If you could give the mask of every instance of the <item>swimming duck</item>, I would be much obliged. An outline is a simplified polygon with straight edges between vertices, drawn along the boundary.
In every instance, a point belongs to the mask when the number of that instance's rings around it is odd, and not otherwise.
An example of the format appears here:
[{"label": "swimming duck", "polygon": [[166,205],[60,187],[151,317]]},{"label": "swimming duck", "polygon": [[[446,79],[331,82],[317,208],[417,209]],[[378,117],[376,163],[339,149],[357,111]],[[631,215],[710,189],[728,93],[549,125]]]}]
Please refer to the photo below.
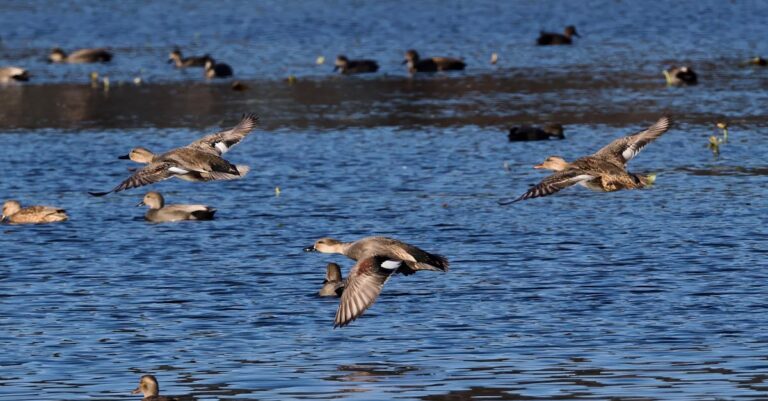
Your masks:
[{"label": "swimming duck", "polygon": [[723,142],[727,142],[728,138],[728,129],[729,125],[727,121],[723,120],[720,120],[716,122],[716,127],[721,131],[723,138]]},{"label": "swimming duck", "polygon": [[0,84],[13,83],[23,81],[28,81],[30,77],[28,71],[22,68],[18,67],[10,66],[5,67],[0,67]]},{"label": "swimming duck", "polygon": [[61,48],[54,48],[49,55],[48,60],[54,63],[86,63],[109,62],[113,56],[111,52],[103,48],[83,49],[77,50],[69,54],[65,53]]},{"label": "swimming duck", "polygon": [[695,85],[698,83],[697,79],[697,75],[690,67],[686,66],[679,67],[671,67],[668,69],[662,71],[664,75],[668,85],[680,86],[681,85]]},{"label": "swimming duck", "polygon": [[178,401],[178,399],[173,397],[161,396],[159,394],[159,385],[156,379],[153,375],[143,375],[140,379],[139,386],[130,393],[133,394],[143,394],[143,398],[142,401]]},{"label": "swimming duck", "polygon": [[345,55],[339,55],[336,59],[333,71],[340,71],[341,74],[347,74],[370,73],[376,72],[379,68],[379,65],[373,60],[361,59],[363,60],[349,60]]},{"label": "swimming duck", "polygon": [[199,67],[204,67],[207,60],[210,59],[210,55],[188,57],[184,58],[179,48],[175,48],[169,55],[168,63],[173,63],[176,68]]},{"label": "swimming duck", "polygon": [[565,139],[563,127],[559,124],[547,124],[542,128],[527,126],[527,125],[512,127],[509,132],[508,137],[509,141],[526,141],[547,140],[551,138],[560,139]]},{"label": "swimming duck", "polygon": [[421,59],[417,51],[410,49],[405,54],[405,58],[402,64],[407,64],[409,73],[422,72],[431,72],[451,70],[464,70],[466,65],[461,59],[442,57],[433,57]]},{"label": "swimming duck", "polygon": [[334,327],[343,327],[359,317],[368,308],[374,303],[385,283],[395,273],[410,275],[420,270],[447,271],[449,266],[448,260],[441,255],[428,253],[417,247],[386,237],[366,237],[356,241],[347,243],[330,238],[323,238],[318,240],[311,246],[303,249],[308,252],[339,253],[357,261],[347,277],[334,323]]},{"label": "swimming duck", "polygon": [[250,170],[247,166],[237,166],[220,157],[249,134],[256,125],[259,118],[252,114],[248,114],[243,116],[240,122],[230,130],[223,131],[206,136],[184,147],[176,148],[158,156],[143,148],[134,148],[130,154],[120,158],[129,159],[141,163],[149,164],[142,168],[108,192],[88,192],[94,196],[103,196],[107,194],[154,183],[173,177],[177,177],[190,181],[230,180],[241,177]]},{"label": "swimming duck", "polygon": [[205,62],[204,69],[205,67],[205,77],[209,79],[218,78],[222,78],[229,77],[233,75],[233,70],[228,64],[215,62],[215,60],[209,57]]},{"label": "swimming duck", "polygon": [[323,282],[323,286],[318,293],[321,296],[340,296],[344,289],[345,284],[341,273],[341,269],[339,265],[335,263],[328,263],[327,266],[326,276]]},{"label": "swimming duck", "polygon": [[551,156],[537,168],[554,169],[555,173],[546,178],[515,200],[498,202],[503,205],[531,198],[547,196],[573,185],[578,184],[597,191],[610,192],[625,189],[638,189],[652,184],[655,179],[654,175],[641,175],[630,173],[626,170],[626,164],[636,156],[643,148],[666,132],[671,124],[670,118],[665,116],[648,128],[635,134],[617,139],[590,156],[586,156],[569,163],[557,156]]},{"label": "swimming duck", "polygon": [[163,196],[157,192],[148,192],[137,206],[148,206],[149,209],[145,215],[145,220],[153,222],[173,222],[185,220],[212,220],[217,209],[202,205],[165,205]]},{"label": "swimming duck", "polygon": [[537,40],[537,45],[568,45],[572,44],[572,36],[580,37],[573,25],[568,25],[564,30],[563,34],[547,32],[541,31],[538,39]]},{"label": "swimming duck", "polygon": [[749,64],[759,66],[764,66],[768,65],[768,61],[767,60],[761,57],[757,56],[750,59]]},{"label": "swimming duck", "polygon": [[7,221],[11,224],[36,224],[58,222],[62,222],[69,219],[64,209],[47,206],[30,206],[22,209],[20,202],[13,200],[8,200],[3,204],[2,215],[0,218],[0,222]]}]

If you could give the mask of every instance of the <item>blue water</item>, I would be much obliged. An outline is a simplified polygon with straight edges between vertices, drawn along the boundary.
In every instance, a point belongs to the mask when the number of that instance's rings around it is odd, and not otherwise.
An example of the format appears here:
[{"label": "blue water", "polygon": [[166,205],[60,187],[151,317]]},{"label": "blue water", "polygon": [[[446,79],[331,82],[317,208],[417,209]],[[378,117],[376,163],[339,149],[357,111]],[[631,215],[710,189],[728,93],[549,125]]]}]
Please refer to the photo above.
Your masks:
[{"label": "blue water", "polygon": [[[112,128],[91,123],[79,128],[1,129],[0,196],[28,203],[57,205],[68,210],[70,222],[41,226],[1,226],[0,277],[0,400],[138,400],[129,394],[142,374],[156,374],[163,394],[193,396],[200,400],[279,400],[302,399],[386,400],[565,399],[596,400],[759,400],[768,389],[767,344],[768,245],[767,123],[738,121],[758,115],[764,95],[761,71],[731,69],[728,74],[745,74],[734,86],[726,80],[696,88],[642,92],[643,109],[675,107],[676,101],[695,104],[698,117],[675,115],[679,123],[630,163],[631,171],[659,173],[656,185],[644,190],[597,194],[575,186],[550,197],[500,207],[496,200],[520,194],[546,174],[531,167],[553,153],[572,160],[653,122],[606,125],[600,111],[614,101],[627,102],[621,89],[582,89],[595,97],[571,98],[554,89],[528,91],[520,96],[547,100],[549,116],[563,110],[597,122],[566,125],[566,141],[507,143],[504,132],[473,124],[342,127],[294,127],[284,110],[283,125],[257,130],[226,156],[253,169],[243,180],[209,183],[168,180],[145,189],[161,191],[169,203],[204,203],[219,209],[215,221],[155,225],[143,221],[142,188],[94,199],[85,191],[107,190],[129,175],[134,164],[115,158],[140,145],[162,152],[234,123],[244,109],[215,116],[222,124],[168,128]],[[639,2],[423,3],[396,2],[162,3],[41,2],[4,4],[1,60],[35,69],[37,85],[88,81],[84,75],[92,66],[50,66],[39,60],[51,46],[111,45],[118,55],[112,65],[96,67],[127,79],[140,69],[149,82],[198,80],[163,64],[169,43],[196,52],[215,51],[247,78],[326,75],[331,66],[313,64],[317,54],[332,58],[338,52],[380,59],[383,73],[405,75],[398,61],[408,46],[469,59],[468,77],[514,66],[550,68],[556,72],[636,69],[650,77],[669,60],[695,60],[711,69],[767,50],[755,33],[765,17],[765,3],[669,2],[650,7]],[[332,330],[337,299],[317,297],[328,261],[342,264],[345,274],[354,262],[339,255],[306,254],[302,249],[324,235],[350,241],[368,235],[389,235],[450,258],[451,271],[392,278],[374,306],[348,327]],[[573,22],[584,37],[570,50],[537,49],[532,43],[539,28],[556,29]],[[718,158],[705,145],[715,130],[704,114],[729,115],[735,122]],[[491,51],[502,53],[502,66],[486,64]],[[454,107],[453,99],[430,99],[429,103]],[[377,109],[398,108],[400,103],[376,104]]]}]

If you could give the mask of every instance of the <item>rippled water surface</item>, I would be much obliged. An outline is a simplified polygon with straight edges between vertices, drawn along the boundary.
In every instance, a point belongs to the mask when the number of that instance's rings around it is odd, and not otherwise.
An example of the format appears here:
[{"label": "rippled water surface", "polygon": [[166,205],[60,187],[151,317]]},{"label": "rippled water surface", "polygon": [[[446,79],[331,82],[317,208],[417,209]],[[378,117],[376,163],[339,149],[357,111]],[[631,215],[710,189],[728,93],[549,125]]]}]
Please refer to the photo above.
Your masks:
[{"label": "rippled water surface", "polygon": [[[0,63],[23,65],[35,73],[29,85],[0,88],[1,197],[66,208],[72,219],[60,225],[0,227],[0,400],[137,400],[129,394],[142,374],[156,374],[164,394],[215,400],[343,399],[348,400],[759,400],[768,392],[768,263],[768,162],[768,121],[764,115],[768,71],[738,64],[768,49],[759,34],[767,10],[765,2],[660,2],[654,8],[639,2],[234,2],[39,2],[5,3]],[[347,271],[354,263],[340,255],[307,254],[301,250],[324,235],[348,241],[373,234],[393,236],[450,258],[451,271],[392,278],[373,307],[347,328],[332,329],[337,299],[316,297],[328,262],[336,261]],[[661,113],[671,113],[677,124],[629,164],[632,171],[659,173],[652,189],[601,194],[574,187],[553,196],[500,207],[498,199],[519,195],[545,175],[531,167],[553,153],[572,160],[652,123]],[[116,157],[139,145],[161,152],[233,124],[246,110],[260,114],[263,124],[226,157],[253,170],[242,180],[211,183],[168,181],[98,199],[85,192],[111,189],[137,166]],[[180,72],[163,63],[171,45],[222,56],[251,89],[233,93],[227,83],[204,84],[195,71]],[[204,203],[218,208],[216,221],[149,225],[135,205],[149,188],[163,193],[169,203]],[[411,46],[428,53],[464,56],[471,66],[463,73],[409,78],[399,64],[402,51]],[[73,47],[108,45],[117,53],[113,63],[102,66],[51,66],[41,61],[50,46]],[[345,79],[330,76],[330,65],[314,65],[316,56],[341,53],[380,60],[381,74]],[[565,141],[508,143],[504,128],[514,123],[565,122]],[[659,69],[676,62],[690,62],[701,71],[701,85],[690,88],[665,88]],[[573,48],[538,48],[532,45],[539,28],[556,29],[575,23],[583,36]],[[86,75],[94,68],[126,82],[139,74],[145,85],[90,88]],[[730,136],[717,157],[705,146],[718,118],[731,120]],[[501,53],[500,65],[488,64],[491,51]],[[283,80],[289,73],[299,76],[295,86]]]}]

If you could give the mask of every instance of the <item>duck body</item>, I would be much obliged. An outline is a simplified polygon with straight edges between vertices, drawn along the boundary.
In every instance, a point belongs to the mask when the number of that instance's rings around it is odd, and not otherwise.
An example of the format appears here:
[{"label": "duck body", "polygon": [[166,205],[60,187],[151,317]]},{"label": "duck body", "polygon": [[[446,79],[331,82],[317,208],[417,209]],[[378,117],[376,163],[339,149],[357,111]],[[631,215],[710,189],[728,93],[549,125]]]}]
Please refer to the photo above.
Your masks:
[{"label": "duck body", "polygon": [[209,57],[206,61],[204,66],[205,70],[205,77],[209,79],[231,77],[233,74],[233,69],[227,64],[214,62],[216,61]]},{"label": "duck body", "polygon": [[533,141],[555,139],[565,139],[563,128],[560,124],[550,124],[541,128],[524,125],[510,128],[508,138],[510,142],[521,141]]},{"label": "duck body", "polygon": [[20,82],[24,82],[28,81],[30,77],[28,71],[22,68],[18,67],[10,66],[5,67],[0,67],[0,84],[4,84]]},{"label": "duck body", "polygon": [[325,278],[322,286],[318,293],[319,296],[340,296],[343,292],[345,283],[342,277],[340,265],[334,263],[328,263]]},{"label": "duck body", "polygon": [[183,57],[180,49],[174,49],[169,55],[168,62],[174,64],[176,68],[201,67],[205,67],[206,63],[210,58],[210,55],[199,56]]},{"label": "duck body", "polygon": [[8,221],[9,224],[41,224],[68,221],[68,217],[64,209],[48,206],[30,206],[22,209],[20,202],[13,200],[9,200],[4,203],[1,216],[0,221]]},{"label": "duck body", "polygon": [[596,191],[609,192],[627,189],[636,189],[645,187],[653,183],[655,179],[655,175],[640,175],[626,171],[626,164],[633,158],[646,146],[667,131],[672,123],[668,117],[663,117],[647,129],[632,135],[620,138],[615,140],[592,155],[586,156],[569,163],[557,156],[551,156],[543,163],[534,167],[549,169],[555,172],[530,189],[518,198],[511,201],[500,202],[500,204],[508,204],[522,200],[550,195],[570,186],[578,184]]},{"label": "duck body", "polygon": [[581,37],[576,31],[575,26],[569,26],[564,29],[564,34],[541,31],[539,36],[537,40],[537,45],[543,46],[544,45],[571,45],[573,41],[572,38],[574,36]]},{"label": "duck body", "polygon": [[102,62],[102,63],[111,61],[113,56],[111,52],[103,48],[80,49],[68,54],[59,48],[54,48],[49,55],[49,61],[55,63],[97,63]]},{"label": "duck body", "polygon": [[322,238],[318,240],[311,246],[303,249],[308,252],[335,253],[342,254],[356,261],[347,278],[344,282],[344,288],[336,314],[333,327],[343,327],[361,316],[375,301],[379,295],[384,285],[392,275],[399,273],[405,275],[409,275],[421,270],[448,271],[449,262],[445,257],[427,252],[417,247],[391,238],[374,236],[346,243],[330,238]]},{"label": "duck body", "polygon": [[243,116],[239,123],[231,129],[208,135],[184,147],[177,148],[160,155],[156,155],[143,148],[134,148],[129,155],[119,157],[147,164],[111,190],[106,192],[89,192],[94,196],[103,196],[107,194],[154,183],[174,177],[194,182],[237,179],[241,177],[249,171],[248,166],[237,166],[222,158],[223,154],[247,136],[253,130],[259,118],[252,114],[248,114]]},{"label": "duck body", "polygon": [[448,260],[441,255],[429,253],[415,246],[387,237],[373,236],[363,238],[353,242],[346,243],[330,238],[323,238],[317,241],[313,246],[304,249],[309,252],[315,251],[323,253],[340,253],[354,260],[358,260],[375,255],[386,257],[392,260],[402,260],[406,264],[400,269],[400,273],[408,275],[420,270],[448,271]]},{"label": "duck body", "polygon": [[145,215],[145,220],[153,222],[173,222],[187,220],[213,220],[216,209],[203,205],[165,205],[163,196],[159,193],[150,191],[138,205],[148,205],[149,209]]},{"label": "duck body", "polygon": [[338,71],[342,74],[349,74],[372,73],[378,71],[379,67],[378,63],[373,60],[364,59],[358,60],[350,60],[345,56],[341,55],[337,57],[335,64],[334,71]]},{"label": "duck body", "polygon": [[682,66],[680,67],[670,67],[669,69],[663,70],[664,75],[668,85],[676,86],[691,85],[696,85],[698,82],[697,74],[690,67],[686,66]]},{"label": "duck body", "polygon": [[406,52],[403,64],[407,64],[409,73],[424,72],[432,72],[454,70],[464,70],[467,64],[460,59],[444,57],[433,57],[421,59],[417,51],[411,49]]}]

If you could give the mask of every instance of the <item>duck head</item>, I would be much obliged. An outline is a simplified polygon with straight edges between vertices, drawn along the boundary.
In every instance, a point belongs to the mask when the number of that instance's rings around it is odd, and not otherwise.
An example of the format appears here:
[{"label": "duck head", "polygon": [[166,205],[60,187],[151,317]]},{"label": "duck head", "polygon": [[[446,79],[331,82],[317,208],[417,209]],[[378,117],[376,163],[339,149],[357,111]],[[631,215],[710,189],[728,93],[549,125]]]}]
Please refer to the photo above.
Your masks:
[{"label": "duck head", "polygon": [[566,27],[564,31],[565,36],[570,37],[574,36],[579,37],[581,37],[580,36],[576,30],[575,26],[571,25],[570,25]]},{"label": "duck head", "polygon": [[335,253],[341,253],[342,243],[336,239],[328,238],[322,238],[318,240],[311,246],[304,248],[305,253],[306,252]]},{"label": "duck head", "polygon": [[51,62],[56,63],[65,61],[65,60],[67,56],[65,52],[60,48],[56,48],[52,49],[48,57],[49,62]]},{"label": "duck head", "polygon": [[341,269],[339,265],[335,263],[328,263],[327,268],[326,275],[324,283],[333,282],[337,282],[342,280]]},{"label": "duck head", "polygon": [[160,209],[164,207],[164,199],[162,195],[157,192],[148,192],[144,197],[142,201],[137,204],[137,206],[147,206],[151,209]]},{"label": "duck head", "polygon": [[14,200],[7,200],[3,205],[2,212],[2,216],[0,216],[0,222],[4,221],[5,219],[21,210],[21,205],[18,201]]},{"label": "duck head", "polygon": [[406,51],[404,59],[402,63],[403,64],[407,64],[405,63],[411,64],[415,63],[419,61],[420,57],[417,51],[413,49],[410,49]]},{"label": "duck head", "polygon": [[169,53],[168,63],[180,63],[182,59],[182,55],[180,50],[179,48],[175,48],[174,50]]},{"label": "duck head", "polygon": [[543,130],[552,136],[556,137],[560,139],[565,139],[563,126],[560,124],[555,123],[551,124],[548,124],[543,127]]},{"label": "duck head", "polygon": [[339,69],[344,70],[347,66],[349,62],[348,58],[347,57],[343,55],[338,55],[335,61],[335,65],[333,71],[338,71]]},{"label": "duck head", "polygon": [[557,156],[549,156],[545,161],[540,164],[534,166],[535,169],[545,169],[555,171],[561,171],[567,168],[569,164],[561,157]]},{"label": "duck head", "polygon": [[158,383],[156,379],[153,375],[143,375],[140,379],[139,386],[130,393],[133,394],[142,394],[146,398],[160,395],[159,394],[159,387]]},{"label": "duck head", "polygon": [[139,163],[144,163],[144,164],[152,162],[154,158],[154,154],[149,150],[145,148],[141,147],[136,147],[131,150],[128,155],[119,156],[118,159],[126,160],[130,160]]}]

